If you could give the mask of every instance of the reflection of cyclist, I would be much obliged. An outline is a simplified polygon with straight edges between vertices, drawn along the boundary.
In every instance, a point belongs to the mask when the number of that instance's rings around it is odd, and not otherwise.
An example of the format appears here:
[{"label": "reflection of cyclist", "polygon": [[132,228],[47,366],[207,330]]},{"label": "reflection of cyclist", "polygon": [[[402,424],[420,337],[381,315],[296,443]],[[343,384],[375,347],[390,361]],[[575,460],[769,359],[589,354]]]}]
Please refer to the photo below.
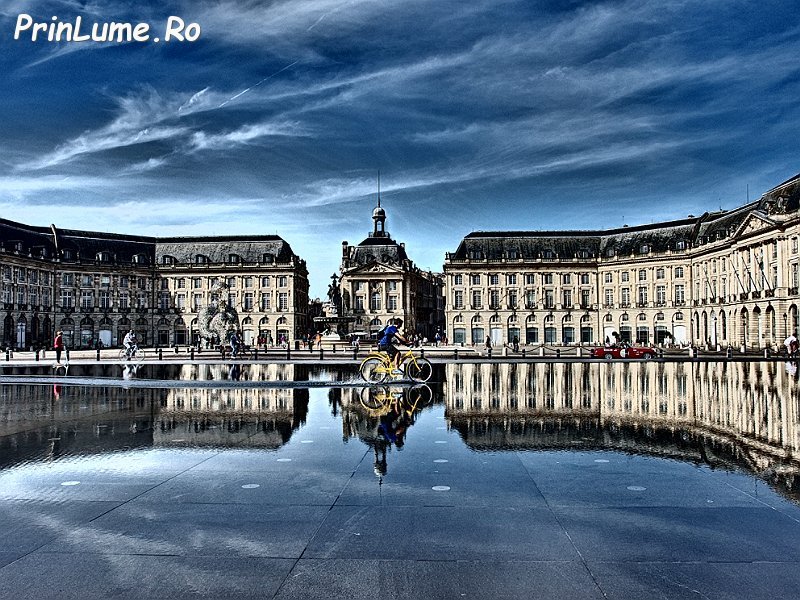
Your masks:
[{"label": "reflection of cyclist", "polygon": [[395,340],[403,344],[408,344],[407,340],[400,335],[398,330],[402,325],[402,319],[396,318],[383,331],[383,336],[379,341],[378,346],[381,351],[388,353],[393,366],[393,374],[400,374],[399,363],[400,353],[394,344]]},{"label": "reflection of cyclist", "polygon": [[123,344],[126,349],[126,353],[128,357],[132,357],[135,352],[134,347],[138,344],[137,336],[134,330],[132,328],[125,336],[123,340]]}]

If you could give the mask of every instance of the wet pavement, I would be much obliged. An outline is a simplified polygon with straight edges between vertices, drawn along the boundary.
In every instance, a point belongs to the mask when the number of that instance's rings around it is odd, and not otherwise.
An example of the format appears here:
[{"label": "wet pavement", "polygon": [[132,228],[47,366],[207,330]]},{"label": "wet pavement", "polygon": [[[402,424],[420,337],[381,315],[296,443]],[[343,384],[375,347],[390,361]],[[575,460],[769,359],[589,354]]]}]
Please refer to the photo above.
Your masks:
[{"label": "wet pavement", "polygon": [[799,398],[796,370],[782,364],[547,363],[439,365],[432,384],[362,387],[353,369],[244,364],[233,377],[231,364],[146,367],[124,381],[119,367],[90,367],[53,383],[47,369],[4,370],[0,387],[0,598],[527,598],[791,598],[800,590]]}]

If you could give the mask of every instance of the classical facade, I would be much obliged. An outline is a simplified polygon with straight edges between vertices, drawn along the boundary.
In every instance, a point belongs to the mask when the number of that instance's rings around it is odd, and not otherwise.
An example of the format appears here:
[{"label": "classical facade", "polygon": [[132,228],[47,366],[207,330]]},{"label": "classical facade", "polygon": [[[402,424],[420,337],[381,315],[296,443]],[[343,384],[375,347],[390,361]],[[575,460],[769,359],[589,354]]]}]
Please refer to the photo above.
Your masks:
[{"label": "classical facade", "polygon": [[344,314],[354,316],[353,332],[371,337],[386,325],[389,319],[402,318],[406,333],[416,333],[431,339],[443,325],[443,284],[441,276],[418,269],[405,252],[405,244],[396,242],[385,229],[386,212],[380,205],[380,199],[372,214],[373,230],[366,239],[356,246],[350,246],[346,240],[342,244],[342,259],[339,286]]},{"label": "classical facade", "polygon": [[765,193],[760,199],[734,210],[710,213],[677,221],[599,231],[534,231],[472,232],[464,238],[455,252],[446,254],[445,271],[447,333],[456,343],[484,344],[488,337],[494,345],[514,342],[552,345],[601,343],[615,331],[626,341],[653,344],[689,344],[753,349],[778,346],[790,332],[798,333],[798,276],[800,228],[800,174]]},{"label": "classical facade", "polygon": [[228,285],[229,303],[237,310],[246,343],[259,336],[295,338],[307,331],[308,279],[305,261],[293,253],[288,243],[275,235],[219,237],[155,238],[32,226],[0,219],[0,281],[4,313],[2,345],[18,348],[51,344],[54,330],[61,329],[68,348],[92,347],[99,342],[106,346],[118,345],[127,331],[134,328],[144,344],[164,346],[189,344],[196,340],[198,310],[216,300],[211,290],[222,280]]}]

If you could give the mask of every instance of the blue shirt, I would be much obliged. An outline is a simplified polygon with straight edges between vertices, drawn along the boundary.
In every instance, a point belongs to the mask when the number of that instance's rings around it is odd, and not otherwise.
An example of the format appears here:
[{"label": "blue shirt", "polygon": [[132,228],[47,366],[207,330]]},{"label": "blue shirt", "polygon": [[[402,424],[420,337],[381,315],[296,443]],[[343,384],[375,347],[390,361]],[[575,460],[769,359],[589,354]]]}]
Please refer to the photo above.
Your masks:
[{"label": "blue shirt", "polygon": [[394,337],[397,332],[397,327],[393,324],[385,328],[384,335],[378,343],[382,345],[390,345]]}]

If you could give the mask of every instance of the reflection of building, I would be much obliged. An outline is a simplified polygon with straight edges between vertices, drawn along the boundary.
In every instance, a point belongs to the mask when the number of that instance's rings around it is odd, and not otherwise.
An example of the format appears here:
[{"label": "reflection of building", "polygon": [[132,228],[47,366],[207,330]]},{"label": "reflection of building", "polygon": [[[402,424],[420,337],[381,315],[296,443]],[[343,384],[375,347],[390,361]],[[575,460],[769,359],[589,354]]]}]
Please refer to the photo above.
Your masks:
[{"label": "reflection of building", "polygon": [[442,282],[440,276],[419,270],[406,254],[405,245],[394,241],[385,229],[386,214],[379,201],[372,214],[373,230],[366,239],[354,247],[343,241],[340,285],[344,314],[355,316],[354,331],[366,335],[373,335],[385,326],[390,318],[403,318],[405,332],[418,333],[431,339],[443,323],[442,300]]},{"label": "reflection of building", "polygon": [[606,448],[671,455],[685,460],[733,462],[756,473],[771,472],[784,476],[783,486],[800,488],[799,465],[796,458],[800,453],[800,391],[795,370],[778,363],[619,363],[476,364],[458,363],[446,365],[446,416],[470,446],[481,448]]},{"label": "reflection of building", "polygon": [[464,238],[456,251],[445,256],[446,324],[452,341],[482,344],[488,336],[496,343],[507,343],[516,337],[525,344],[598,343],[617,330],[625,340],[649,343],[684,342],[757,347],[780,344],[789,331],[798,332],[798,287],[800,283],[800,174],[764,194],[761,199],[734,210],[706,214],[677,221],[602,231],[541,231],[473,232]]},{"label": "reflection of building", "polygon": [[181,345],[190,343],[197,334],[197,314],[201,308],[216,300],[211,291],[219,280],[229,284],[229,303],[237,310],[246,343],[260,334],[296,336],[307,330],[308,280],[306,265],[283,239],[275,235],[218,237],[156,238],[30,226],[0,219],[0,280],[4,310],[3,344],[19,347],[42,344],[50,345],[54,329],[61,328],[68,347],[84,347],[99,341],[107,346],[119,344],[126,331],[133,327],[146,344]]}]

